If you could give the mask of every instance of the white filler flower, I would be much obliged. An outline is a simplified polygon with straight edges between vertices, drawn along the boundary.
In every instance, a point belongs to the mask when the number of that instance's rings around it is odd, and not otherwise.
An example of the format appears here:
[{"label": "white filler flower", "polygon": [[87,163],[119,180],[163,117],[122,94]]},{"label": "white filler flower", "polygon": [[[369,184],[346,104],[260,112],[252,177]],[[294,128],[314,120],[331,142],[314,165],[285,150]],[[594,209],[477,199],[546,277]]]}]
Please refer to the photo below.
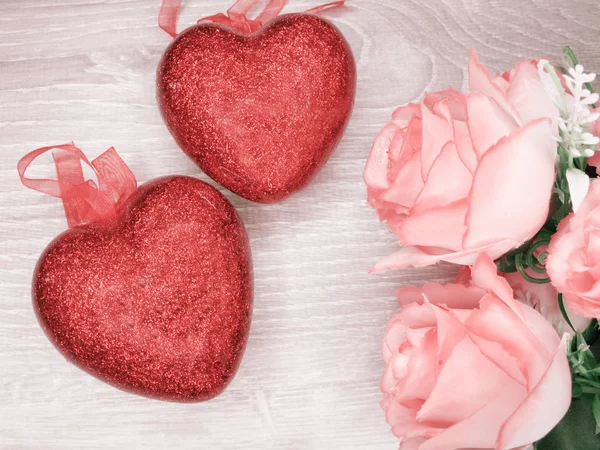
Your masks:
[{"label": "white filler flower", "polygon": [[589,178],[585,172],[576,167],[573,160],[577,158],[589,158],[599,149],[600,138],[587,131],[600,116],[600,114],[592,112],[591,107],[600,100],[600,96],[586,88],[586,84],[595,81],[596,73],[585,73],[583,66],[579,64],[569,69],[567,74],[563,75],[566,90],[554,67],[546,60],[539,60],[538,71],[545,89],[560,111],[560,115],[558,119],[559,135],[557,139],[559,146],[565,149],[569,157],[568,169],[566,173],[573,209],[576,213],[587,193],[590,182]]}]

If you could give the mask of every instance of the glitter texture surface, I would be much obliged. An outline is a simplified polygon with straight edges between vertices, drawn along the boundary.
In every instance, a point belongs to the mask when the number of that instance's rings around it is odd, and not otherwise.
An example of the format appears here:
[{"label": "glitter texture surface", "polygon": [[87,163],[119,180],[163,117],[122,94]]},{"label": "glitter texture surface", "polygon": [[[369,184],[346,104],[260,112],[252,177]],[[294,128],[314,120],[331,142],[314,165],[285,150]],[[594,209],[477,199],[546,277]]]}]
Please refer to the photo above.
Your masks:
[{"label": "glitter texture surface", "polygon": [[104,226],[88,225],[68,230],[50,244],[38,263],[33,284],[34,305],[42,326],[53,343],[69,360],[93,375],[121,389],[154,398],[176,401],[203,401],[222,392],[237,370],[245,348],[250,325],[253,292],[250,248],[244,226],[233,207],[224,196],[207,184],[194,178],[175,176],[152,181],[139,188],[118,220]]},{"label": "glitter texture surface", "polygon": [[158,99],[164,120],[180,147],[214,180],[241,196],[257,202],[277,202],[306,186],[327,160],[341,138],[350,116],[354,100],[356,80],[355,64],[350,48],[339,30],[321,18],[307,14],[282,15],[254,34],[244,36],[220,25],[204,24],[191,27],[179,34],[165,53],[159,66],[157,79]]}]

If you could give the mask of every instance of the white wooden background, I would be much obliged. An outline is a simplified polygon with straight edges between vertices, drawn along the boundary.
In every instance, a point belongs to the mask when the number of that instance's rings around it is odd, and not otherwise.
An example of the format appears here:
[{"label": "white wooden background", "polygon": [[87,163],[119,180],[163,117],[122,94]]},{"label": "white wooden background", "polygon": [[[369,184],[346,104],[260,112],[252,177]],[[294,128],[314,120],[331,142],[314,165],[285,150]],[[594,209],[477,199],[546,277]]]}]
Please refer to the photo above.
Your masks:
[{"label": "white wooden background", "polygon": [[[455,269],[445,266],[372,277],[366,273],[376,260],[395,249],[395,242],[367,205],[361,175],[372,139],[397,105],[420,98],[422,91],[464,86],[468,48],[473,45],[492,71],[507,70],[517,58],[543,56],[557,60],[563,44],[570,43],[591,70],[600,71],[600,5],[597,0],[350,0],[346,8],[327,13],[351,43],[358,65],[358,89],[353,117],[340,147],[309,188],[280,205],[255,205],[225,191],[246,223],[253,248],[256,284],[253,323],[247,351],[238,375],[225,393],[210,402],[184,405],[151,400],[118,391],[68,364],[47,340],[36,321],[30,301],[30,281],[37,258],[50,241],[67,227],[60,202],[22,187],[16,173],[17,160],[32,148],[74,140],[92,158],[113,144],[141,182],[167,174],[187,174],[207,179],[178,149],[163,124],[155,100],[155,68],[171,38],[156,26],[160,0],[0,0],[0,449],[128,449],[132,448],[257,449],[397,449],[380,408],[379,378],[383,368],[379,345],[388,317],[396,310],[394,290],[406,284],[448,280]],[[226,10],[232,0],[185,0],[179,28],[194,23],[195,19]],[[319,4],[319,0],[292,0],[286,11],[300,11]],[[52,174],[50,159],[40,173]]]}]

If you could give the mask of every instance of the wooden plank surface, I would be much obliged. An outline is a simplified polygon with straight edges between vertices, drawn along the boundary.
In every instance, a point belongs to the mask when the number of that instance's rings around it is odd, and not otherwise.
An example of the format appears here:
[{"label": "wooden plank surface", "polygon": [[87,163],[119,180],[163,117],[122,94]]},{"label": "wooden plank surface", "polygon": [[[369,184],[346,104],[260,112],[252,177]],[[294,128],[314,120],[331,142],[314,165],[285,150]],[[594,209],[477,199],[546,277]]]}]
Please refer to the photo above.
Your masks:
[{"label": "wooden plank surface", "polygon": [[[599,32],[600,4],[595,0],[351,0],[346,8],[325,13],[346,35],[356,56],[359,74],[356,106],[345,137],[329,163],[306,190],[281,204],[265,206],[251,203],[224,191],[246,222],[253,247],[256,283],[255,308],[249,345],[239,373],[227,391],[210,403],[181,405],[150,400],[123,393],[87,375],[64,360],[46,339],[37,323],[30,301],[30,281],[36,261],[47,244],[67,227],[60,202],[22,187],[16,173],[17,160],[32,148],[74,140],[92,158],[113,144],[141,182],[166,174],[188,174],[208,180],[176,147],[162,121],[155,100],[155,71],[159,58],[171,39],[156,24],[160,0],[0,0],[0,448],[21,449],[147,448],[258,449],[397,449],[380,408],[379,380],[383,367],[379,345],[388,318],[396,309],[394,293],[399,286],[450,279],[455,270],[448,265],[418,270],[411,269],[375,278],[366,273],[377,260],[397,248],[393,236],[387,232],[367,205],[361,175],[373,137],[397,105],[419,98],[424,91],[465,86],[468,49],[472,45],[492,72],[509,69],[519,57],[559,59],[562,45],[571,44],[589,70],[600,71]],[[194,23],[195,19],[226,10],[230,0],[185,1],[179,28]],[[317,0],[292,1],[286,11],[301,11],[319,4]],[[52,166],[49,160],[34,173],[51,175]]]}]

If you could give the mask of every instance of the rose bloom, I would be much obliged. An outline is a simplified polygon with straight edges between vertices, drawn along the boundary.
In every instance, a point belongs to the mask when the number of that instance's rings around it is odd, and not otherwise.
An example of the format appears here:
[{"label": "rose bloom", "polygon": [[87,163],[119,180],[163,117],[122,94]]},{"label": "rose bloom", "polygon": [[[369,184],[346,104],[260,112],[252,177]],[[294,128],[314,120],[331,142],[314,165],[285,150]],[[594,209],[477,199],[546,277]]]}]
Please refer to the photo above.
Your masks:
[{"label": "rose bloom", "polygon": [[568,410],[571,399],[571,376],[566,354],[566,343],[562,342],[550,323],[536,310],[515,300],[512,290],[505,279],[497,275],[495,265],[489,256],[483,254],[473,266],[471,285],[450,284],[445,286],[431,284],[419,289],[412,287],[399,290],[398,297],[403,310],[393,316],[388,326],[383,344],[383,353],[386,365],[380,386],[385,397],[381,404],[394,434],[401,438],[401,450],[511,449],[524,448],[543,437],[554,428]]},{"label": "rose bloom", "polygon": [[395,110],[392,119],[376,137],[364,173],[370,203],[404,247],[378,264],[373,270],[430,265],[442,260],[460,264],[473,264],[479,252],[486,251],[494,260],[532,238],[543,225],[547,217],[554,179],[557,145],[554,137],[558,125],[549,118],[558,118],[558,110],[544,89],[535,61],[522,61],[511,72],[491,78],[472,50],[469,63],[469,78],[470,92],[466,94],[451,89],[426,95],[420,104],[409,104]]},{"label": "rose bloom", "polygon": [[564,297],[565,304],[581,315],[600,319],[600,179],[596,179],[591,184],[588,192],[576,214],[571,214],[560,222],[557,233],[552,237],[548,250],[549,254],[547,259],[546,268],[553,284]]}]

